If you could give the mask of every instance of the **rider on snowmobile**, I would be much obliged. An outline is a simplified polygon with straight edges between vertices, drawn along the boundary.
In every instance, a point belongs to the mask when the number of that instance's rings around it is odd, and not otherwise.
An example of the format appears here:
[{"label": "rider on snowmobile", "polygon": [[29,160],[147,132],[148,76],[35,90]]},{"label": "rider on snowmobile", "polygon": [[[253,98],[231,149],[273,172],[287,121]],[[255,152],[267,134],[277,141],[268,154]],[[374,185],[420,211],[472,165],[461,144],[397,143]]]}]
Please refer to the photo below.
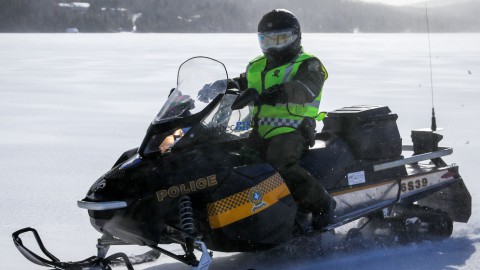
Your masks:
[{"label": "rider on snowmobile", "polygon": [[249,139],[249,146],[260,150],[268,163],[277,169],[285,180],[294,198],[302,209],[313,213],[313,228],[321,228],[332,221],[335,202],[318,180],[313,177],[303,168],[299,165],[299,161],[305,151],[314,144],[315,122],[319,115],[319,107],[323,85],[328,76],[327,71],[318,58],[303,51],[301,44],[301,34],[299,21],[292,12],[282,9],[276,9],[264,15],[258,26],[258,38],[263,54],[252,60],[247,67],[246,74],[234,79],[241,90],[246,89],[241,96],[249,95],[256,91],[259,95],[259,100],[254,107],[253,116],[254,129]]}]

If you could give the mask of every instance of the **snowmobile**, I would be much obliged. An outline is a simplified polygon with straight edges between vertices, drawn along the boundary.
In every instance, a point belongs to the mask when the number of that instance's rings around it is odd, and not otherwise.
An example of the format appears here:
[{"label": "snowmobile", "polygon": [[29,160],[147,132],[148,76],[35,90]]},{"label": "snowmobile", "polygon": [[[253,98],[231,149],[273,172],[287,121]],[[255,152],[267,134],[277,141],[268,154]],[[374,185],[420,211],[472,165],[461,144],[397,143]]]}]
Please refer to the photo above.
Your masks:
[{"label": "snowmobile", "polygon": [[[106,256],[111,245],[137,245],[150,247],[151,251],[137,257],[141,261],[153,260],[164,254],[197,269],[208,269],[212,259],[212,251],[233,252],[265,250],[282,244],[296,237],[323,233],[360,219],[358,227],[346,236],[356,237],[368,228],[372,238],[389,231],[400,242],[445,238],[452,234],[453,222],[467,222],[471,214],[471,197],[455,165],[449,165],[441,158],[452,153],[452,148],[438,146],[441,135],[429,129],[411,131],[413,146],[404,146],[396,123],[397,117],[387,106],[352,106],[339,109],[326,114],[322,131],[314,134],[314,143],[304,155],[300,164],[323,184],[336,201],[333,222],[321,229],[311,231],[311,216],[298,207],[282,177],[274,168],[255,155],[245,155],[244,141],[248,138],[252,124],[251,106],[240,108],[239,103],[251,103],[254,97],[239,97],[239,90],[228,88],[228,74],[222,62],[206,57],[194,57],[183,63],[178,70],[177,87],[173,89],[164,105],[149,127],[141,145],[122,154],[113,167],[92,185],[84,199],[78,201],[78,206],[87,210],[92,226],[102,235],[97,244],[97,255],[79,262],[61,262],[45,248],[36,230],[28,227],[13,233],[14,244],[25,257],[36,264],[56,269],[91,269],[106,270],[121,260],[129,269],[133,269],[131,259],[122,253]],[[44,256],[34,253],[22,243],[21,234],[32,232]],[[158,245],[177,244],[183,248],[183,254],[176,254]]]}]

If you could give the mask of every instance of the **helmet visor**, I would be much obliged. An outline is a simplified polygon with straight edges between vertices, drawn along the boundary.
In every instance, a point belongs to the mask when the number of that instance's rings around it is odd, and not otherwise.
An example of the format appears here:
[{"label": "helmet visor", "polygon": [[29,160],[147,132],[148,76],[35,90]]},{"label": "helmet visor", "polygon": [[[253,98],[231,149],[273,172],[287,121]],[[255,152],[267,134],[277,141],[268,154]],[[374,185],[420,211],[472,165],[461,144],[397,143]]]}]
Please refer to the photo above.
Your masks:
[{"label": "helmet visor", "polygon": [[281,50],[293,43],[297,39],[297,35],[293,33],[293,29],[282,29],[284,30],[279,30],[267,32],[258,32],[258,38],[260,46],[263,52],[266,52],[270,50]]}]

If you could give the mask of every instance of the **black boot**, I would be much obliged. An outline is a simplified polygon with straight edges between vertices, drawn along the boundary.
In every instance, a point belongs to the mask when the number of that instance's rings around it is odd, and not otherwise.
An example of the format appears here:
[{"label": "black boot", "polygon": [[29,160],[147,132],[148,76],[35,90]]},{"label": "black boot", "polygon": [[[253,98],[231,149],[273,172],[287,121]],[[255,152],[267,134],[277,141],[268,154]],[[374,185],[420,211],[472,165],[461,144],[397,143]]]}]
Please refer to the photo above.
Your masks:
[{"label": "black boot", "polygon": [[304,209],[299,208],[297,211],[296,218],[296,223],[298,226],[294,227],[300,229],[295,231],[294,232],[294,236],[295,234],[300,235],[310,235],[314,233],[314,229],[313,228],[310,213],[311,212]]},{"label": "black boot", "polygon": [[318,206],[314,209],[312,211],[312,225],[315,230],[319,230],[324,228],[329,225],[334,223],[334,217],[335,219],[334,210],[336,206],[336,201],[332,198],[334,197],[329,196],[329,198],[326,203],[323,203]]}]

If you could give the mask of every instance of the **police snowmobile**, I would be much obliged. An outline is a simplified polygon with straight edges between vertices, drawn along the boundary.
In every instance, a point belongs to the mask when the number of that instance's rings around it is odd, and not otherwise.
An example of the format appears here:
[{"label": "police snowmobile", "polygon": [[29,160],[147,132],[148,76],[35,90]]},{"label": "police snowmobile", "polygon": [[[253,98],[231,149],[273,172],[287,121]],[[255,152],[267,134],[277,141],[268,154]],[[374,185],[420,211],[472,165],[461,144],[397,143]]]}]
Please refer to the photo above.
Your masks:
[{"label": "police snowmobile", "polygon": [[[83,200],[78,201],[78,207],[88,210],[92,226],[103,235],[97,243],[98,254],[79,262],[62,262],[49,252],[34,229],[26,228],[13,233],[13,242],[25,257],[36,264],[57,269],[111,269],[111,265],[123,260],[128,269],[134,269],[130,260],[123,252],[106,256],[111,245],[137,245],[151,247],[151,251],[138,257],[140,261],[154,260],[162,253],[197,269],[208,269],[213,257],[209,250],[227,252],[255,251],[272,248],[299,236],[312,234],[308,213],[302,215],[280,174],[256,156],[243,155],[243,143],[250,133],[251,108],[234,109],[244,100],[237,100],[238,90],[227,89],[228,74],[223,64],[211,58],[196,57],[186,61],[180,66],[177,77],[177,86],[149,127],[141,146],[123,153],[111,169],[94,183]],[[401,242],[450,237],[454,222],[467,222],[471,213],[471,198],[456,165],[447,165],[441,157],[452,154],[452,148],[437,146],[442,136],[430,130],[412,130],[413,146],[403,146],[396,123],[397,116],[385,106],[352,106],[330,112],[325,118],[323,130],[314,136],[315,143],[304,155],[302,165],[325,186],[336,201],[334,222],[314,233],[321,233],[360,219],[359,226],[350,236],[358,236],[368,229],[371,237],[388,232]],[[44,256],[40,256],[23,245],[21,237],[26,232],[33,233]],[[178,244],[184,249],[184,254],[175,254],[159,246],[164,244]]]}]

